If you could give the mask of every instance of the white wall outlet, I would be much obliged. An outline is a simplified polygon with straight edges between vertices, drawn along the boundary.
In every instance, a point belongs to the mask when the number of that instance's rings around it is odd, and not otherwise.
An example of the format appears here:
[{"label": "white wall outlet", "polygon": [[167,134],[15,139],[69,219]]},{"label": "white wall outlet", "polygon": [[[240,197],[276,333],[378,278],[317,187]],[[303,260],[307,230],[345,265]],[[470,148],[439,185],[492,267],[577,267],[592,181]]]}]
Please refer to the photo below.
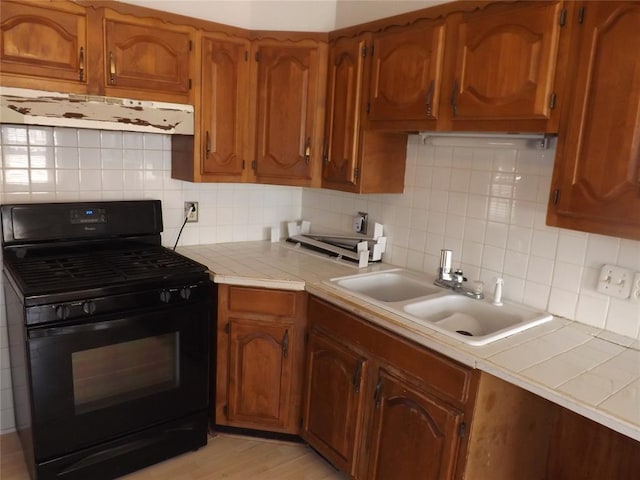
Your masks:
[{"label": "white wall outlet", "polygon": [[630,297],[632,302],[636,303],[640,303],[640,273],[635,273],[634,278],[632,284],[631,293]]},{"label": "white wall outlet", "polygon": [[[187,218],[187,222],[198,222],[198,217],[199,207],[198,202],[192,201],[184,201],[184,213]],[[190,208],[193,206],[193,209]]]},{"label": "white wall outlet", "polygon": [[630,270],[622,267],[606,264],[601,269],[597,287],[597,291],[616,298],[624,299],[628,298],[631,293],[633,280],[633,272]]}]

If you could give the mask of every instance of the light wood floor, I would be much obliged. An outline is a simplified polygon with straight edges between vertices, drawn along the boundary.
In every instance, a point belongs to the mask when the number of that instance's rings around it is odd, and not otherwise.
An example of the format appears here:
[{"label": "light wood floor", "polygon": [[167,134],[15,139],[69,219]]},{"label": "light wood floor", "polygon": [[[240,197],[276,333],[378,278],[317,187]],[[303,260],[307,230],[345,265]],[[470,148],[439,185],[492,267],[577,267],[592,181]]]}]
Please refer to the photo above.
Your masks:
[{"label": "light wood floor", "polygon": [[[210,438],[207,445],[195,452],[190,452],[123,477],[124,480],[277,480],[344,480],[344,477],[306,445],[222,434]],[[28,476],[17,434],[11,433],[0,436],[0,479],[5,480],[28,480]]]}]

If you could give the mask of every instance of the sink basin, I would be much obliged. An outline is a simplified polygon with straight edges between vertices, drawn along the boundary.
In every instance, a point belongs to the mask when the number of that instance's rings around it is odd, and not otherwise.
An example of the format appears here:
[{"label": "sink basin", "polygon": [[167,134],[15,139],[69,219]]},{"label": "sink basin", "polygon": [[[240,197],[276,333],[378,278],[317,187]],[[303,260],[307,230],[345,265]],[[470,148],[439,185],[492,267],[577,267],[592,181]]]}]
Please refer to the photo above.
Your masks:
[{"label": "sink basin", "polygon": [[422,278],[413,276],[410,272],[402,269],[393,269],[382,271],[336,278],[329,280],[330,284],[360,295],[382,302],[400,302],[444,292],[443,290]]},{"label": "sink basin", "polygon": [[546,312],[537,311],[524,306],[507,303],[501,306],[495,306],[487,301],[476,300],[459,295],[451,294],[403,305],[401,309],[413,319],[425,324],[447,335],[472,345],[483,345],[551,320],[552,316]]}]

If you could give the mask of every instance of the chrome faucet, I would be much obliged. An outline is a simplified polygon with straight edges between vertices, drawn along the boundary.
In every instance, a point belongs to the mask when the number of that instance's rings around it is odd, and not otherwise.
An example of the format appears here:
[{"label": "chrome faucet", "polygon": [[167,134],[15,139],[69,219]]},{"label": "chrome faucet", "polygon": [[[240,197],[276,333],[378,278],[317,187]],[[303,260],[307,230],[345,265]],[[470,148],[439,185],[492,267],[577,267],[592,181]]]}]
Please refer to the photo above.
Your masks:
[{"label": "chrome faucet", "polygon": [[474,290],[466,287],[463,283],[467,281],[461,269],[452,270],[452,250],[443,249],[441,250],[440,265],[438,272],[438,278],[433,282],[438,286],[449,289],[457,293],[477,299],[481,299],[484,298],[483,292]]}]

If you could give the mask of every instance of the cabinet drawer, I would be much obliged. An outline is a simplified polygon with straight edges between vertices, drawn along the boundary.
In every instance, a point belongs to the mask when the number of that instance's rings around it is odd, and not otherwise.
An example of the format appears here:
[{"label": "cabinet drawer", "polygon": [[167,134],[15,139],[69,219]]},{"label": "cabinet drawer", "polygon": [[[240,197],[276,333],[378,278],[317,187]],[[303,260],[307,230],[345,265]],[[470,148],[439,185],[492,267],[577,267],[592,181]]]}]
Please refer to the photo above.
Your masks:
[{"label": "cabinet drawer", "polygon": [[276,290],[270,290],[262,288],[240,287],[234,287],[232,286],[228,288],[228,310],[234,312],[238,312],[289,317],[294,317],[299,310],[301,303],[301,296],[305,295],[303,292]]},{"label": "cabinet drawer", "polygon": [[465,404],[469,400],[472,389],[473,370],[426,348],[385,330],[324,301],[311,296],[309,300],[308,317],[309,325],[316,325],[329,330],[335,335],[361,348],[367,353],[393,365],[411,375],[415,380],[423,383],[424,388],[459,405]]}]

